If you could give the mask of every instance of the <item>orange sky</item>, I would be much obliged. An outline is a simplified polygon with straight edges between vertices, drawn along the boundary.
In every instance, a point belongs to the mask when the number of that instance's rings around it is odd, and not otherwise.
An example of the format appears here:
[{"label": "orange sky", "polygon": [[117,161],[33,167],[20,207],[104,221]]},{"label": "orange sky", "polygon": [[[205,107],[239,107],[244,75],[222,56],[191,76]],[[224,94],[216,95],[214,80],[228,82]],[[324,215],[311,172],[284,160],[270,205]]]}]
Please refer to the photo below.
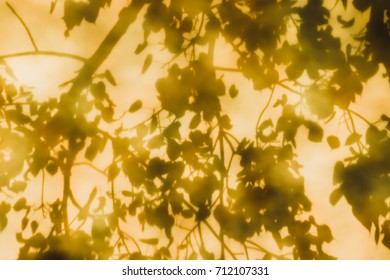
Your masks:
[{"label": "orange sky", "polygon": [[[358,222],[353,216],[350,208],[343,198],[334,208],[329,203],[328,197],[332,190],[332,173],[334,162],[349,153],[344,148],[332,152],[325,142],[319,143],[307,143],[306,132],[300,130],[297,152],[300,161],[304,166],[301,171],[305,178],[306,192],[313,202],[313,214],[318,222],[330,224],[336,240],[325,248],[328,253],[342,259],[390,259],[390,251],[380,245],[375,245],[373,237]],[[50,0],[8,0],[29,26],[38,46],[42,50],[52,50],[73,53],[87,57],[93,52],[114,22],[121,6],[129,1],[113,1],[112,7],[102,13],[95,25],[83,23],[82,27],[72,31],[70,37],[65,39],[63,35],[65,26],[61,18],[63,1],[59,0],[54,14],[49,15]],[[110,69],[118,83],[118,87],[108,89],[120,101],[118,109],[126,110],[131,103],[138,98],[143,99],[146,108],[145,115],[149,114],[158,103],[155,95],[154,82],[156,78],[165,75],[161,67],[168,59],[167,53],[162,51],[162,45],[157,42],[150,47],[155,52],[153,65],[145,75],[140,75],[143,62],[147,52],[138,56],[134,54],[135,46],[142,41],[142,31],[139,26],[132,26],[127,34],[114,50],[108,61],[102,66],[101,70]],[[56,98],[61,92],[58,88],[59,84],[74,77],[76,70],[81,66],[80,62],[62,58],[41,56],[16,58],[7,61],[13,68],[20,83],[34,87],[34,94],[37,99],[41,100],[51,96]],[[259,113],[269,94],[268,90],[261,93],[254,91],[251,84],[237,74],[225,73],[224,75],[227,86],[234,83],[240,88],[240,96],[233,100],[226,100],[226,111],[232,119],[234,134],[253,137],[255,124]],[[4,1],[0,1],[1,22],[0,29],[2,36],[0,43],[0,55],[33,50],[26,33],[20,23],[5,5]],[[390,104],[389,87],[386,80],[378,76],[366,85],[365,92],[354,107],[356,111],[363,112],[368,119],[374,121],[386,110],[390,114],[390,109],[385,105]],[[19,219],[11,219],[9,226],[0,236],[0,248],[9,248],[0,250],[0,259],[8,259],[17,257],[17,244],[13,237],[20,226]],[[220,44],[215,59],[215,64],[219,66],[231,66],[235,63],[229,48]],[[343,143],[347,133],[336,121],[326,126],[326,133],[339,135]],[[92,185],[90,177],[76,171],[74,182]],[[366,127],[357,121],[357,126],[363,131]],[[28,192],[34,193],[34,186],[29,186]],[[273,117],[269,115],[263,118]],[[0,200],[4,198],[0,195]]]}]

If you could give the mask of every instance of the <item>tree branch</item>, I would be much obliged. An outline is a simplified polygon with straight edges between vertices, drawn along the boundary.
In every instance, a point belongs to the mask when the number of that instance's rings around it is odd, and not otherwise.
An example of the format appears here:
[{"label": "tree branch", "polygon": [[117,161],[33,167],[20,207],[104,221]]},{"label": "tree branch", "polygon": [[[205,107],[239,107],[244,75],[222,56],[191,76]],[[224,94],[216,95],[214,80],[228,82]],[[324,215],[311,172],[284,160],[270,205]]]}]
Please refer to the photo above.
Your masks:
[{"label": "tree branch", "polygon": [[7,2],[6,3],[7,7],[11,10],[12,13],[16,16],[23,26],[26,31],[33,46],[35,51],[38,51],[38,48],[32,35],[28,27],[21,17],[20,16],[12,6]]},{"label": "tree branch", "polygon": [[122,10],[119,14],[119,18],[108,34],[92,56],[86,61],[84,65],[79,72],[78,76],[74,80],[72,86],[69,91],[68,94],[73,97],[79,96],[83,89],[88,86],[92,79],[93,75],[101,65],[107,58],[115,46],[124,35],[131,24],[135,21],[138,14],[144,5],[144,0],[133,0],[130,5],[122,9]]}]

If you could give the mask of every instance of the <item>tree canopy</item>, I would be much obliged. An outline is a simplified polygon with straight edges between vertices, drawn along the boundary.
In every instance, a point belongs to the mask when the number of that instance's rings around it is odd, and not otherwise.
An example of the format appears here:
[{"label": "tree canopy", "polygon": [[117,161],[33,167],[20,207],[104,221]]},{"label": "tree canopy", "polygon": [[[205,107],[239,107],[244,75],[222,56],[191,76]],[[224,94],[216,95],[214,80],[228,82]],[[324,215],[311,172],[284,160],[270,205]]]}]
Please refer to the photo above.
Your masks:
[{"label": "tree canopy", "polygon": [[[390,82],[390,2],[385,0],[301,0],[130,0],[123,4],[114,24],[98,47],[93,46],[89,57],[39,49],[28,25],[10,3],[9,9],[24,27],[32,46],[26,53],[0,54],[0,232],[5,229],[12,214],[20,217],[20,230],[15,236],[20,245],[18,258],[23,259],[226,259],[251,258],[278,259],[334,259],[325,248],[334,238],[330,227],[317,221],[311,213],[312,202],[307,195],[296,152],[299,131],[305,131],[310,142],[327,142],[331,150],[348,147],[351,155],[334,163],[334,190],[327,199],[334,206],[342,197],[348,202],[355,217],[368,231],[372,231],[374,240],[390,249],[390,117],[383,113],[378,120],[370,120],[350,108],[365,91],[367,82],[378,75]],[[159,105],[148,111],[142,99],[135,100],[124,113],[120,111],[116,97],[109,90],[118,84],[115,73],[101,67],[130,27],[141,29],[134,55],[145,55],[145,62],[139,68],[140,75],[146,74],[159,52],[151,49],[156,40],[170,56],[162,67],[166,74],[155,81],[155,91],[142,94],[157,96]],[[28,87],[18,85],[8,60],[27,55],[55,56],[79,61],[82,65],[71,80],[63,82],[54,98],[38,101]],[[233,133],[234,124],[226,109],[226,103],[234,104],[236,97],[246,94],[223,73],[234,73],[249,80],[258,94],[269,94],[268,100],[256,113],[257,123],[253,134],[242,139]],[[71,39],[77,27],[97,22],[102,9],[110,9],[111,0],[52,0],[49,11],[61,10],[65,36]],[[74,184],[74,170],[79,164],[90,168],[105,180],[100,186]],[[227,67],[214,64],[215,56],[221,44],[231,49],[236,65]],[[61,180],[61,190],[54,200],[45,197],[45,184],[52,177]],[[344,144],[338,135],[329,135],[324,126],[337,121],[349,134]],[[40,202],[31,201],[26,193],[35,177],[42,181]],[[272,236],[278,250],[270,250],[259,241],[264,234]],[[133,237],[133,231],[157,231],[152,238]],[[150,111],[147,117],[131,126],[129,120]],[[356,122],[363,122],[367,130],[358,131]],[[210,238],[218,245],[218,250],[210,249]],[[89,191],[86,199],[80,198],[79,191]],[[265,112],[271,112],[269,119],[264,117]]]}]

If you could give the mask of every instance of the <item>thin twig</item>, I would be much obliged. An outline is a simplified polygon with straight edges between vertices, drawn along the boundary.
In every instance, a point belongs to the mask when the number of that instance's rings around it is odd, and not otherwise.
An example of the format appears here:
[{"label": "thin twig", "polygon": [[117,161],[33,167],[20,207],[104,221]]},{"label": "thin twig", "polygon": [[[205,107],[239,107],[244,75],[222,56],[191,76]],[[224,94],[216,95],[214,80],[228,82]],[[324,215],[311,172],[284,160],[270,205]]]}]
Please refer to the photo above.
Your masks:
[{"label": "thin twig", "polygon": [[[207,221],[208,220],[203,220],[205,221],[202,221],[207,227],[218,241],[220,240],[218,234],[214,229]],[[235,255],[231,250],[226,244],[227,243],[224,243],[220,245],[224,247],[224,248],[231,256],[235,261],[237,259]],[[188,201],[184,200],[183,203],[190,209],[195,213],[196,213],[196,210],[194,208]]]},{"label": "thin twig", "polygon": [[[220,241],[220,237],[219,236],[212,226],[205,220],[203,222],[208,228],[214,236],[216,239]],[[235,255],[231,250],[226,244],[226,242],[225,244],[224,242],[220,245],[224,247],[224,251],[225,249],[235,261],[237,259]]]},{"label": "thin twig", "polygon": [[75,207],[80,211],[81,211],[83,207],[79,204],[75,198],[73,193],[71,189],[70,188],[69,196],[70,200]]},{"label": "thin twig", "polygon": [[248,248],[244,242],[243,246],[245,251],[245,255],[247,259],[248,261],[249,259],[249,255]]},{"label": "thin twig", "polygon": [[28,27],[24,21],[12,6],[7,1],[6,3],[7,7],[11,10],[12,13],[16,16],[23,26],[26,31],[33,46],[35,51],[38,51],[38,48],[32,35]]},{"label": "thin twig", "polygon": [[[182,240],[177,247],[177,253],[176,257],[178,260],[179,256],[179,251],[180,251],[179,247],[183,245],[186,240],[188,244],[188,239],[190,236],[198,226],[198,224],[196,224],[193,228],[188,231],[186,235]],[[187,247],[188,249],[188,246]]]},{"label": "thin twig", "polygon": [[286,258],[284,256],[275,254],[269,251],[263,247],[257,244],[257,243],[250,240],[246,240],[245,242],[250,244],[256,247],[256,248],[264,253],[268,254],[277,259],[285,260]]},{"label": "thin twig", "polygon": [[92,164],[88,162],[76,162],[75,161],[74,166],[80,166],[84,165],[89,167],[93,169],[103,175],[106,176],[107,174],[106,172],[98,168]]},{"label": "thin twig", "polygon": [[[220,154],[222,164],[225,169],[225,158],[224,139],[224,130],[222,126],[220,125],[218,136],[219,140]],[[224,237],[224,233],[222,227],[220,229],[219,235],[221,246],[221,259],[225,259],[225,255],[224,244],[225,246]],[[223,182],[225,177],[227,177],[226,174],[221,173],[221,178],[222,186],[219,195],[220,206],[221,204],[223,207],[224,201],[224,189]],[[219,117],[219,119],[219,125],[221,122]]]},{"label": "thin twig", "polygon": [[364,117],[360,114],[352,110],[348,109],[348,112],[352,114],[353,114],[358,117],[370,126],[374,126],[372,125],[374,124],[369,121]]},{"label": "thin twig", "polygon": [[42,211],[42,215],[45,219],[46,216],[44,210],[44,196],[45,180],[45,172],[42,168],[42,175],[41,192],[41,203]]},{"label": "thin twig", "polygon": [[258,132],[258,130],[262,117],[263,116],[265,112],[268,108],[272,100],[275,89],[275,86],[273,86],[271,90],[271,92],[268,100],[266,104],[262,110],[258,118],[256,125],[256,129],[255,133],[256,141],[257,146],[259,146],[259,140],[257,136]]},{"label": "thin twig", "polygon": [[[114,177],[111,181],[111,195],[113,211],[116,221],[117,230],[118,234],[122,241],[124,247],[129,256],[131,255],[131,252],[128,247],[126,241],[125,237],[121,228],[120,225],[119,217],[118,208],[116,204],[115,191],[115,179]],[[115,161],[113,157],[112,162],[113,165]],[[134,242],[138,248],[139,248],[138,244],[135,243],[137,242]],[[138,251],[142,254],[141,250]]]},{"label": "thin twig", "polygon": [[[352,128],[353,129],[353,133],[358,134],[356,129],[353,117],[351,111],[348,110],[347,113],[350,119]],[[361,142],[360,143],[360,139],[357,143],[359,150],[360,153],[362,153],[362,146],[363,146]]]},{"label": "thin twig", "polygon": [[68,201],[71,191],[70,181],[71,175],[71,170],[73,165],[74,159],[74,157],[75,156],[71,155],[66,158],[66,161],[63,167],[62,174],[63,172],[63,193],[61,210],[65,233],[66,236],[69,236],[70,232],[69,224]]},{"label": "thin twig", "polygon": [[217,71],[233,72],[240,72],[240,73],[243,71],[237,68],[222,67],[216,66],[213,68]]},{"label": "thin twig", "polygon": [[[140,253],[142,254],[142,251],[139,245],[136,240],[136,239],[126,232],[122,232],[122,234],[131,240],[137,248]],[[129,253],[128,248],[126,249],[128,254],[130,254],[130,251]],[[124,244],[125,249],[127,246]],[[122,238],[120,235],[120,239]],[[124,242],[122,239],[123,244]]]},{"label": "thin twig", "polygon": [[295,90],[292,88],[286,85],[281,82],[277,82],[279,83],[276,83],[276,85],[280,86],[288,90],[293,93],[298,94],[296,95],[302,96],[302,93],[296,90]]}]

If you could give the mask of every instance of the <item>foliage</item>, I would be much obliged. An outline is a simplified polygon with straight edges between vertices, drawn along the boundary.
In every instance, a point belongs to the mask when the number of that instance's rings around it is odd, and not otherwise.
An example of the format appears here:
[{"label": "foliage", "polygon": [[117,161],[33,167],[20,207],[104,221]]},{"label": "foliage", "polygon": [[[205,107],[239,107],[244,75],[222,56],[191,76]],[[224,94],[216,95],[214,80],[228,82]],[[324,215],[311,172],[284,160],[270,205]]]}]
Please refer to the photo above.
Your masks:
[{"label": "foliage", "polygon": [[[11,211],[22,213],[21,230],[15,235],[20,245],[19,259],[96,259],[119,258],[139,259],[202,258],[238,258],[242,250],[250,259],[249,251],[256,251],[256,258],[332,259],[322,248],[334,239],[330,227],[317,223],[311,213],[311,202],[305,194],[304,179],[300,174],[295,152],[298,130],[306,130],[311,142],[324,142],[324,123],[341,114],[350,133],[344,146],[351,146],[352,156],[335,164],[334,183],[337,187],[330,196],[330,203],[335,204],[344,196],[358,221],[369,230],[375,227],[375,240],[390,248],[389,189],[390,157],[390,118],[383,114],[381,123],[372,123],[349,108],[363,92],[364,84],[376,74],[382,64],[388,76],[390,69],[390,57],[386,52],[390,43],[389,27],[390,5],[387,1],[337,1],[337,9],[328,6],[327,1],[257,0],[197,0],[133,0],[119,12],[117,21],[105,39],[89,59],[81,59],[84,64],[74,79],[65,85],[69,89],[60,95],[42,102],[35,101],[33,93],[14,86],[6,56],[1,57],[3,72],[0,81],[0,150],[0,196],[14,199],[0,202],[0,231],[5,230]],[[166,75],[156,81],[156,93],[161,105],[146,119],[130,129],[116,117],[118,112],[107,85],[116,85],[116,80],[109,70],[98,76],[96,72],[137,16],[141,18],[144,35],[134,53],[146,52],[153,33],[161,35],[165,47],[172,57],[166,66]],[[239,139],[231,133],[233,126],[231,119],[225,112],[223,100],[243,94],[235,84],[228,87],[223,71],[237,72],[247,78],[258,92],[271,91],[270,99],[259,116],[255,137]],[[67,37],[79,25],[96,22],[100,9],[109,7],[112,1],[102,0],[75,1],[65,0],[63,10]],[[81,162],[107,177],[108,188],[102,193],[93,187],[85,204],[77,201],[77,186],[71,183],[73,167]],[[38,209],[24,194],[31,178],[46,174],[62,178],[63,193],[54,201],[42,200]],[[357,37],[349,31],[348,40],[335,37],[335,29],[352,30],[358,21],[344,18],[338,13],[343,9],[354,10],[368,14],[363,30]],[[214,66],[214,54],[220,41],[231,47],[237,58],[236,69]],[[143,229],[158,228],[164,234],[151,238],[133,238],[130,224]],[[259,245],[258,238],[270,233],[282,253],[274,253]],[[368,124],[364,139],[356,130],[354,121],[357,117]],[[219,245],[220,253],[208,249],[204,234],[210,234]],[[142,100],[136,100],[125,114],[137,114],[144,109]],[[331,149],[338,149],[341,145],[338,136],[328,135],[326,139]],[[153,62],[153,54],[148,54],[140,72],[145,73]],[[269,108],[272,97],[277,94],[279,87],[287,91]],[[98,158],[106,159],[106,168],[100,171],[94,164]],[[263,112],[268,109],[274,111],[275,118],[262,120]],[[41,219],[51,223],[48,231],[36,217],[41,211]],[[127,186],[119,188],[116,182],[126,177]],[[147,254],[141,249],[144,245],[154,249]],[[37,53],[41,52],[30,37]],[[58,8],[54,0],[50,9]],[[58,56],[74,58],[58,52]]]}]

